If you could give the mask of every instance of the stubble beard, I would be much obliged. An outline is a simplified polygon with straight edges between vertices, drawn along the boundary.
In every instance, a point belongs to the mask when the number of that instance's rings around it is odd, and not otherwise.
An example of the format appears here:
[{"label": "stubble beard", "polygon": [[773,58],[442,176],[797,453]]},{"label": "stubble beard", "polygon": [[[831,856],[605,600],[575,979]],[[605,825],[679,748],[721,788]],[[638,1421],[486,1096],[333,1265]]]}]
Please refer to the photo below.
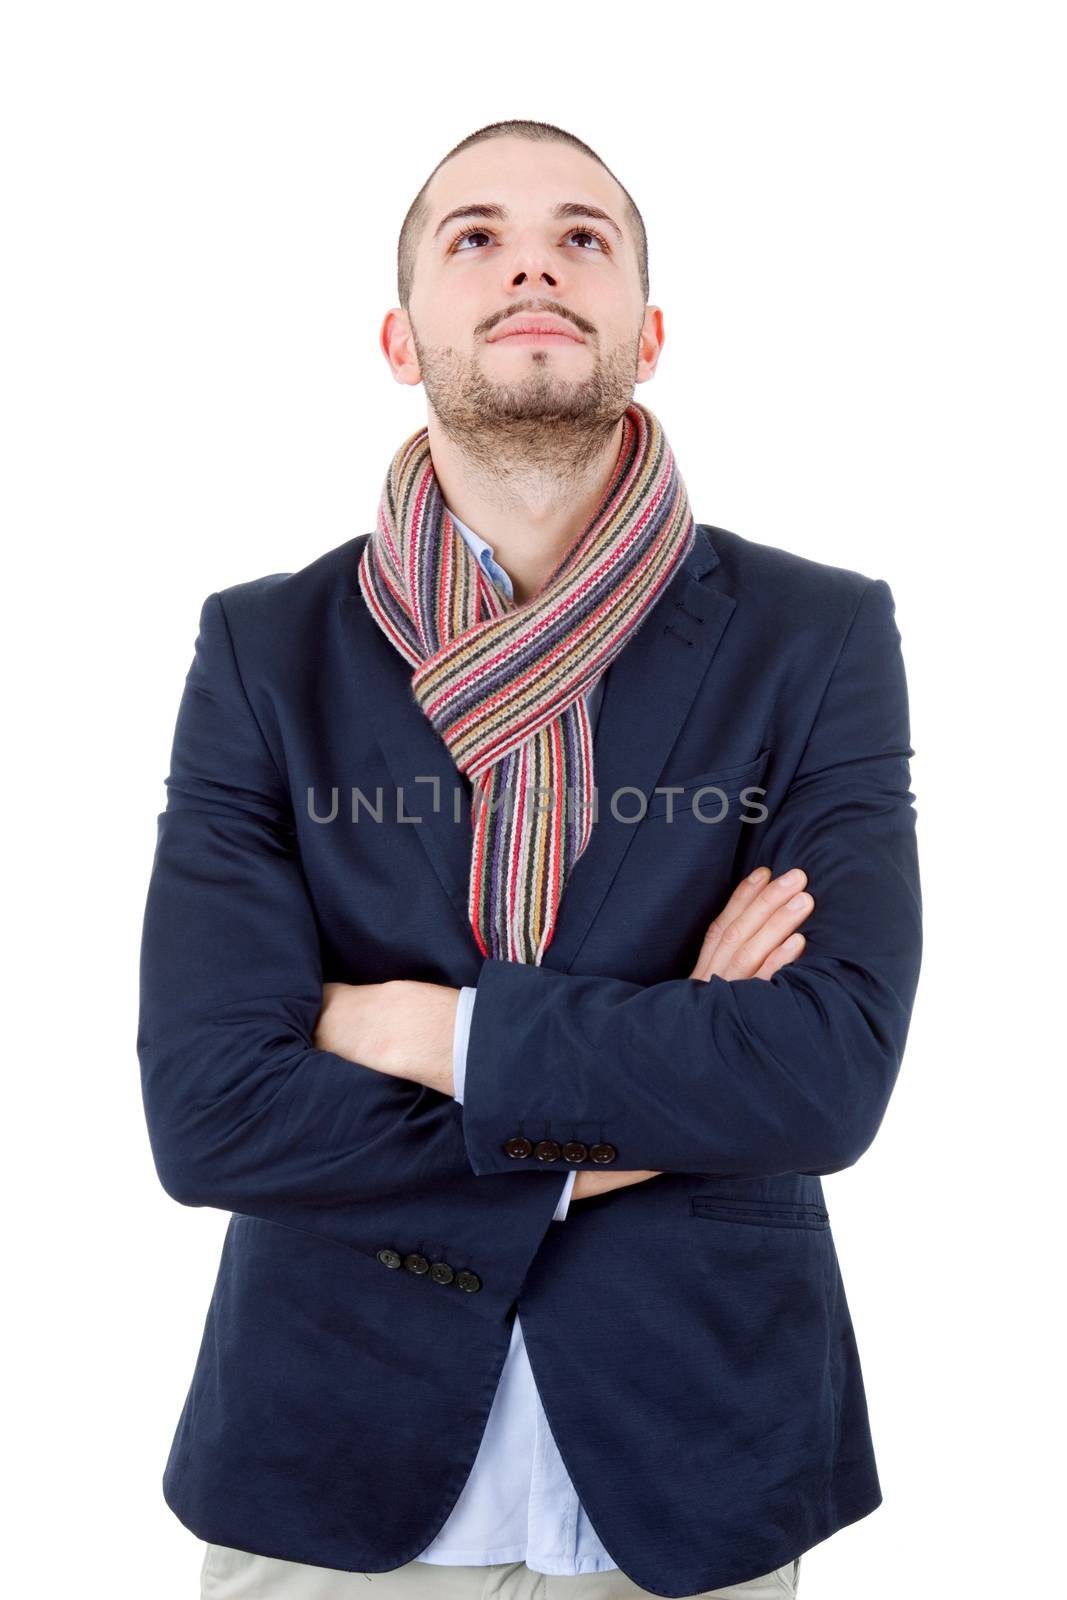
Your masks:
[{"label": "stubble beard", "polygon": [[468,358],[451,346],[428,348],[412,333],[426,395],[446,435],[478,471],[498,480],[541,473],[577,479],[603,449],[634,395],[639,341],[617,345],[583,377],[570,380],[558,370],[552,351],[524,346],[521,376],[509,382],[490,377],[477,356]]}]

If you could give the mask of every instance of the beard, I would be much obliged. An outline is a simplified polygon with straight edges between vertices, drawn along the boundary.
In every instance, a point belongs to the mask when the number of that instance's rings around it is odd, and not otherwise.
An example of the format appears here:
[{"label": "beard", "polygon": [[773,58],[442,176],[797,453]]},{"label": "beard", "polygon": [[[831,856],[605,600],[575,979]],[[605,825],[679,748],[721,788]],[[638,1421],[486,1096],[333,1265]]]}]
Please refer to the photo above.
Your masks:
[{"label": "beard", "polygon": [[534,473],[577,477],[599,456],[634,396],[640,337],[614,347],[606,356],[598,355],[592,371],[575,379],[564,374],[553,350],[524,346],[515,377],[505,380],[489,375],[477,354],[469,358],[451,346],[425,347],[411,328],[427,398],[445,434],[467,458],[470,465],[497,479]]}]

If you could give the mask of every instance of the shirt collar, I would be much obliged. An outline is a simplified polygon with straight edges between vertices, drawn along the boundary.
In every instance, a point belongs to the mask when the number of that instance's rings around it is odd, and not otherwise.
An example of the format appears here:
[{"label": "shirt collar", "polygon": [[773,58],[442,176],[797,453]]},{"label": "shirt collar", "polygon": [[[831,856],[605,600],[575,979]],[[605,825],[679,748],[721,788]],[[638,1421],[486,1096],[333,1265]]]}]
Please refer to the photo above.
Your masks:
[{"label": "shirt collar", "polygon": [[453,510],[448,507],[450,516],[479,563],[493,582],[504,591],[509,599],[513,599],[513,587],[511,578],[494,557],[493,547],[484,539],[462,522]]}]

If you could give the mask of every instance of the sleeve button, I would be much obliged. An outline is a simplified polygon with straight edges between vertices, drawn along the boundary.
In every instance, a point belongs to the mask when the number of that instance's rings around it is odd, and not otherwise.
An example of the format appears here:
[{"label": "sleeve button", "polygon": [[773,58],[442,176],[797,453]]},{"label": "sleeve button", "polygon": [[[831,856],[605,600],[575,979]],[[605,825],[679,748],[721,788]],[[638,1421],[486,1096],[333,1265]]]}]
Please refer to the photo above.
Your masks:
[{"label": "sleeve button", "polygon": [[614,1161],[618,1155],[615,1147],[609,1143],[600,1143],[590,1147],[589,1156],[592,1161],[599,1164],[604,1164]]},{"label": "sleeve button", "polygon": [[532,1153],[534,1147],[531,1141],[522,1136],[514,1136],[506,1141],[503,1148],[508,1155],[515,1158],[526,1158]]},{"label": "sleeve button", "polygon": [[553,1162],[559,1160],[561,1153],[561,1148],[557,1141],[551,1140],[541,1140],[534,1148],[534,1153],[540,1161]]}]

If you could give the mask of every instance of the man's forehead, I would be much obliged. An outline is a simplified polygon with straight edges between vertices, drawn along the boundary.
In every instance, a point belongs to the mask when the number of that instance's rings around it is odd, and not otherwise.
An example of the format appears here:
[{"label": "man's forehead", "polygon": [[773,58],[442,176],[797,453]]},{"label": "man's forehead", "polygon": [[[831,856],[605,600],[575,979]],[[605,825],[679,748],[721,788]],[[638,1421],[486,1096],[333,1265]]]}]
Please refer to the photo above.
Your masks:
[{"label": "man's forehead", "polygon": [[[446,213],[467,205],[495,205],[508,210],[535,207],[548,217],[559,203],[586,205],[588,215],[606,214],[611,219],[621,222],[622,192],[608,173],[584,153],[559,145],[534,144],[530,141],[487,141],[451,159],[432,178],[426,195],[431,236]],[[543,192],[538,202],[532,200],[529,176],[524,176],[520,187],[514,184],[515,167],[529,151],[529,164],[535,167]]]}]

